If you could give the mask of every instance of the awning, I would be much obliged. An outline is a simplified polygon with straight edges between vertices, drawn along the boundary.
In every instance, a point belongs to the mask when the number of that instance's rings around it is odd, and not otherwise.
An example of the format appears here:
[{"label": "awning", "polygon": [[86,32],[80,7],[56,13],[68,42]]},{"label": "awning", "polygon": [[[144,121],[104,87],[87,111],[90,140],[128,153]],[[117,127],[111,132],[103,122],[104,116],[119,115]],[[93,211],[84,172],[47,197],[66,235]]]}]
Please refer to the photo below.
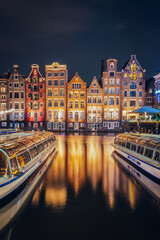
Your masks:
[{"label": "awning", "polygon": [[127,113],[127,114],[134,113],[141,114],[145,113],[150,114],[159,114],[160,112],[160,110],[158,109],[147,106],[144,106],[144,107],[137,109],[133,111]]}]

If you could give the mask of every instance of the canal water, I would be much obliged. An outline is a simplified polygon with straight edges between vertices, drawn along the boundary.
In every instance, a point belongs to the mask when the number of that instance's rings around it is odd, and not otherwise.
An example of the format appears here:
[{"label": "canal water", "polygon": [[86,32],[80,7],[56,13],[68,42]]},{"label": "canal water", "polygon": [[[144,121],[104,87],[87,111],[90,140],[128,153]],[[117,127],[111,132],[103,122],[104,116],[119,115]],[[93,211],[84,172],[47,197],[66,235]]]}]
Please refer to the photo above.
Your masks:
[{"label": "canal water", "polygon": [[[85,240],[104,239],[120,240],[141,239],[160,239],[160,205],[157,196],[153,196],[152,191],[154,187],[154,183],[150,185],[150,188],[147,192],[143,186],[133,177],[135,171],[128,166],[128,172],[112,155],[113,149],[111,144],[115,138],[111,135],[107,136],[59,135],[57,136],[58,142],[57,149],[58,153],[54,158],[51,166],[34,193],[31,197],[27,205],[7,232],[3,239],[18,240],[32,240],[49,239],[58,240],[65,239],[70,240],[81,239]],[[143,181],[144,187],[146,180]]]}]

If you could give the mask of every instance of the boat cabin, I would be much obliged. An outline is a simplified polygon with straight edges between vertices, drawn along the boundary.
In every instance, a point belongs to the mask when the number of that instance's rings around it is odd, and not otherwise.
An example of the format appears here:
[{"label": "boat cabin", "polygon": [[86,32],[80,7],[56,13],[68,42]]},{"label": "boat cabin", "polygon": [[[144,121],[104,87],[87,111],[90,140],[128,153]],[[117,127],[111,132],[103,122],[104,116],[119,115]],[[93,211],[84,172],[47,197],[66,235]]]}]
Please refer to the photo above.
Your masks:
[{"label": "boat cabin", "polygon": [[139,135],[135,136],[130,134],[121,134],[117,135],[114,141],[114,144],[127,149],[134,152],[144,156],[150,159],[155,161],[160,162],[160,138],[153,138],[143,137]]},{"label": "boat cabin", "polygon": [[52,132],[47,132],[39,133],[39,132],[20,139],[17,139],[17,141],[10,141],[6,143],[0,145],[0,179],[8,177],[12,175],[17,175],[22,173],[25,166],[32,161],[40,154],[56,141],[55,137]]}]

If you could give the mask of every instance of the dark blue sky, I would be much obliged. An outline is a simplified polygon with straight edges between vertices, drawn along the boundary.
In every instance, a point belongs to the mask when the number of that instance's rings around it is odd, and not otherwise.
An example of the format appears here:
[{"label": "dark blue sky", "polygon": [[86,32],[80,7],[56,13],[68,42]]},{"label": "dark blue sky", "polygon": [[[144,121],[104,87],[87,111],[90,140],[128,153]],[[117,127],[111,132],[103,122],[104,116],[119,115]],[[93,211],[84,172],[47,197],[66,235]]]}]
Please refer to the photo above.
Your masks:
[{"label": "dark blue sky", "polygon": [[83,80],[89,83],[95,74],[99,79],[100,75],[100,65],[101,59],[105,59],[114,58],[118,60],[118,66],[120,70],[132,54],[136,54],[139,61],[143,68],[147,69],[147,77],[153,76],[156,71],[160,69],[160,24],[159,9],[160,5],[159,1],[137,0],[133,1],[121,0],[82,0],[78,2],[74,0],[61,0],[57,1],[51,0],[36,0],[1,0],[0,3],[0,72],[1,74],[11,68],[13,64],[19,64],[21,73],[28,76],[30,72],[30,65],[36,63],[40,65],[40,71],[44,74],[45,65],[50,64],[55,60],[62,64],[67,64],[69,72],[69,79],[72,78],[75,72],[79,73]]}]

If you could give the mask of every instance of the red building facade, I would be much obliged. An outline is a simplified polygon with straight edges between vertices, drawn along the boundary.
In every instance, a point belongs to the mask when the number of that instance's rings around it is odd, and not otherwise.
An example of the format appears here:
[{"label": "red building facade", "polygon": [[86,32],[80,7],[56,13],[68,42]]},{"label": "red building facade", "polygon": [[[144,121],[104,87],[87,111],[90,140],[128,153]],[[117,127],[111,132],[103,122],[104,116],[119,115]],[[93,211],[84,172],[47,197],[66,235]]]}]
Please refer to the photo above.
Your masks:
[{"label": "red building facade", "polygon": [[39,65],[35,64],[34,64],[30,67],[32,68],[31,72],[26,80],[26,115],[27,129],[30,130],[35,129],[39,129],[41,130],[45,128],[45,78],[43,78],[39,70]]}]

